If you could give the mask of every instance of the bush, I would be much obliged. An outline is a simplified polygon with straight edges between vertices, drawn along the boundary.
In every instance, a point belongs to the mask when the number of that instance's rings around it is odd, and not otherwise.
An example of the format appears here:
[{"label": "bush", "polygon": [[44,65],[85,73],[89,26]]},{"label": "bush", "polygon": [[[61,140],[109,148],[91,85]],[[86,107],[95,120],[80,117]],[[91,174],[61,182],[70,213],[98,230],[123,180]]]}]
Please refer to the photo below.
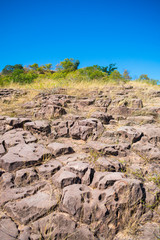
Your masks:
[{"label": "bush", "polygon": [[52,80],[53,79],[57,79],[64,78],[67,76],[67,72],[65,72],[61,71],[63,72],[59,71],[61,72],[56,72],[51,75]]},{"label": "bush", "polygon": [[5,76],[1,75],[0,78],[0,85],[1,87],[9,85],[9,84],[11,81],[10,76],[6,75],[8,76]]},{"label": "bush", "polygon": [[13,81],[11,82],[23,84],[30,83],[32,83],[34,79],[35,79],[39,76],[35,73],[30,71],[31,72],[25,73],[23,72],[25,71],[18,69],[14,71],[10,77],[10,79]]},{"label": "bush", "polygon": [[153,85],[157,85],[159,81],[158,80],[150,79],[147,74],[144,74],[140,75],[140,76],[136,81],[149,84]]},{"label": "bush", "polygon": [[4,75],[8,75],[12,73],[16,70],[23,70],[23,68],[22,64],[14,64],[16,65],[11,66],[13,65],[6,65],[2,71],[3,76]]},{"label": "bush", "polygon": [[95,79],[99,79],[104,77],[108,75],[106,73],[101,71],[100,69],[99,71],[99,66],[95,65],[93,66],[92,66],[84,68],[78,70],[81,75],[84,76],[90,80]]},{"label": "bush", "polygon": [[65,58],[67,59],[63,59],[65,60],[59,63],[61,64],[57,64],[56,68],[58,72],[59,71],[62,72],[68,72],[66,73],[77,70],[80,63],[79,60],[75,60],[72,58],[68,59],[70,58]]}]

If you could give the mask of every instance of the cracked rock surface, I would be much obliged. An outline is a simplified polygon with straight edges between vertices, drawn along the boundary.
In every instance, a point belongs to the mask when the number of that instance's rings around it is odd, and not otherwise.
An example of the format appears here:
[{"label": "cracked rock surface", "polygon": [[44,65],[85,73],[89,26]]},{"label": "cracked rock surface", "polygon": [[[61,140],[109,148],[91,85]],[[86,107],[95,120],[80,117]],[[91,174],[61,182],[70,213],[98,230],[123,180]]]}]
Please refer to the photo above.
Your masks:
[{"label": "cracked rock surface", "polygon": [[[2,111],[6,106],[6,112],[0,116],[0,239],[5,240],[17,239],[22,240],[59,240],[77,240],[81,239],[88,240],[155,240],[160,238],[160,117],[160,96],[159,91],[144,88],[138,89],[131,86],[107,86],[102,90],[89,91],[87,97],[67,94],[65,89],[38,93],[31,99],[18,106],[15,106],[15,117],[11,116],[9,110],[5,104],[19,98],[26,98],[29,93],[25,91],[10,89],[0,89]],[[146,95],[150,99],[147,101]]]}]

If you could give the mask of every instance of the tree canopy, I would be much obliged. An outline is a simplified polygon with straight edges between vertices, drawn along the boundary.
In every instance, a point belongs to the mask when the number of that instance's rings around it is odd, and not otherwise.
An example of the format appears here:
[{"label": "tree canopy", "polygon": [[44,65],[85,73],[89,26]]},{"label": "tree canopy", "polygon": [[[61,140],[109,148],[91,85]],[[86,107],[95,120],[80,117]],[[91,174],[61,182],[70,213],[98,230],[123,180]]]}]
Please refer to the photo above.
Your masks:
[{"label": "tree canopy", "polygon": [[70,58],[66,58],[66,59],[58,64],[57,63],[56,69],[59,71],[69,72],[77,70],[80,63],[79,60],[75,60],[72,58],[68,59]]},{"label": "tree canopy", "polygon": [[7,75],[12,73],[17,69],[23,70],[23,68],[22,64],[16,64],[14,65],[7,65],[3,68],[2,73],[3,75]]}]

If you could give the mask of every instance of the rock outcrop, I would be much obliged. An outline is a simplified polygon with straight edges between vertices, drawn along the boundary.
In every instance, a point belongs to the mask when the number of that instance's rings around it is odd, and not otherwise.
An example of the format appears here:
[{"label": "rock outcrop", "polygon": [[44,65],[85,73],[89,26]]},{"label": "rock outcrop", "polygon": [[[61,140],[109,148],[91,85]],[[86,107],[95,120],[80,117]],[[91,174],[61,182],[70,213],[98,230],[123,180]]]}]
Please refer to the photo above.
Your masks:
[{"label": "rock outcrop", "polygon": [[[158,105],[152,107],[145,100],[135,95],[134,88],[130,86],[124,86],[119,89],[114,85],[113,87],[107,87],[102,91],[89,92],[87,97],[77,98],[63,93],[47,92],[40,93],[29,102],[24,103],[22,107],[25,111],[24,116],[19,115],[15,116],[0,116],[0,205],[1,209],[0,220],[0,239],[5,240],[17,239],[21,240],[60,239],[77,240],[81,239],[88,240],[127,240],[158,239],[159,235],[160,214],[160,146],[159,101],[160,95],[158,91],[148,93]],[[27,91],[2,89],[0,93],[2,104],[9,99],[27,96]],[[141,89],[141,97],[146,89]]]}]

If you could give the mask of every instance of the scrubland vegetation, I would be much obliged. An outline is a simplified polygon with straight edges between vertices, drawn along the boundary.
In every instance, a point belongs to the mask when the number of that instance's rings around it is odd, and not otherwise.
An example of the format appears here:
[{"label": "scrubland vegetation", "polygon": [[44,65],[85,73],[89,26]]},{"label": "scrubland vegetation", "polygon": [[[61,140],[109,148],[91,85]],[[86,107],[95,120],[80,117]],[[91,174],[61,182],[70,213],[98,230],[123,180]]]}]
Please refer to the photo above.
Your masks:
[{"label": "scrubland vegetation", "polygon": [[[132,79],[127,70],[124,70],[123,75],[118,71],[116,64],[109,64],[109,66],[102,66],[96,65],[90,66],[83,68],[78,68],[80,63],[79,60],[75,60],[71,58],[69,59],[67,58],[63,61],[56,65],[56,69],[52,71],[52,65],[51,63],[40,66],[36,63],[28,66],[22,66],[22,64],[10,65],[6,65],[2,71],[0,75],[0,86],[4,87],[16,85],[17,86],[28,86],[36,88],[41,88],[53,86],[66,86],[74,84],[79,84],[83,83],[91,85],[95,83],[103,85],[111,82],[117,84],[121,83],[125,83],[131,81]],[[147,74],[141,74],[138,79],[134,80],[138,82],[145,83],[153,85],[157,85],[159,80],[150,79]]]}]

